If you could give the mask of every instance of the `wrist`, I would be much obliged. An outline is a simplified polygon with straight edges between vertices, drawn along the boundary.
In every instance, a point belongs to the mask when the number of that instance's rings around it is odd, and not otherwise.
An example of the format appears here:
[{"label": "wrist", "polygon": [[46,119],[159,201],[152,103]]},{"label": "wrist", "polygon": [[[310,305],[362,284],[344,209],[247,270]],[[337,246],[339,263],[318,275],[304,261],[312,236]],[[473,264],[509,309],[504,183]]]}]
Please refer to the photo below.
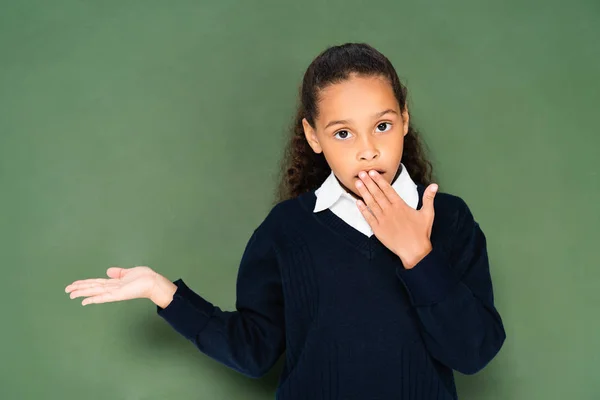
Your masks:
[{"label": "wrist", "polygon": [[167,307],[172,301],[175,293],[177,289],[176,285],[165,277],[157,273],[155,274],[154,281],[154,285],[149,298],[155,304],[163,309]]},{"label": "wrist", "polygon": [[405,269],[411,269],[417,265],[424,257],[432,251],[432,245],[430,241],[427,241],[427,243],[424,243],[418,250],[414,250],[411,254],[402,256],[400,254],[399,256]]}]

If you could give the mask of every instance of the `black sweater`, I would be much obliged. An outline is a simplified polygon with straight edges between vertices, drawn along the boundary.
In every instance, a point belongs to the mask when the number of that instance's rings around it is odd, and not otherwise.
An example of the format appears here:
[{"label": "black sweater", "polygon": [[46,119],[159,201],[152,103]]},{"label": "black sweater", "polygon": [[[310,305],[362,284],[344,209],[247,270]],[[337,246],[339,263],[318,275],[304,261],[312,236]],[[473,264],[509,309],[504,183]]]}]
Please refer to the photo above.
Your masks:
[{"label": "black sweater", "polygon": [[[506,337],[501,318],[495,307],[484,234],[464,201],[457,196],[438,192],[434,198],[435,216],[431,236],[433,250],[412,269],[405,269],[400,260],[374,236],[368,237],[353,228],[329,210],[313,213],[316,196],[312,191],[276,205],[253,233],[242,256],[238,273],[236,311],[224,311],[188,288],[180,278],[175,282],[178,287],[173,300],[165,309],[157,308],[158,314],[203,352],[218,361],[250,377],[259,377],[265,374],[285,351],[285,365],[277,390],[277,398],[282,400],[353,399],[457,399],[452,369],[470,375],[482,369],[499,351]],[[417,185],[420,199],[418,209],[422,207],[423,185]]]}]

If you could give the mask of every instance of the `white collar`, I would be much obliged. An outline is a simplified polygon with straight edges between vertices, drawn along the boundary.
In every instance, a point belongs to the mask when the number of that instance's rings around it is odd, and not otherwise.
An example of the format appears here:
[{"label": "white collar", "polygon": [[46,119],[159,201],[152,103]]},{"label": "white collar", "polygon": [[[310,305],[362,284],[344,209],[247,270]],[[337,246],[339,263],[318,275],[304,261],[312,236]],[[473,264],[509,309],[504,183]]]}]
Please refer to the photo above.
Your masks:
[{"label": "white collar", "polygon": [[[318,212],[331,207],[342,197],[352,201],[354,203],[357,201],[342,187],[332,171],[325,181],[315,192],[317,198],[313,212]],[[408,205],[416,210],[419,198],[416,184],[415,184],[405,166],[401,163],[402,171],[391,186]]]}]

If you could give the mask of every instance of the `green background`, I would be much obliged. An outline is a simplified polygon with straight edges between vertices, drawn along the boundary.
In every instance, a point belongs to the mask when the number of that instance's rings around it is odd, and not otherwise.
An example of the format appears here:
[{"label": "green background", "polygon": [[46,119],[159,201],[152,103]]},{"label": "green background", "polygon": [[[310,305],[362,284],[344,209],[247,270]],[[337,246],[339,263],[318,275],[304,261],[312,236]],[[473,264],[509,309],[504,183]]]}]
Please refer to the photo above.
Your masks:
[{"label": "green background", "polygon": [[600,4],[597,0],[553,1],[236,1],[56,1],[0,1],[0,230],[2,326],[0,333],[0,399],[272,399],[282,363],[261,379],[246,378],[200,353],[159,318],[148,299],[83,307],[64,293],[64,287],[75,279],[103,277],[108,266],[147,265],[173,280],[180,276],[199,293],[224,309],[234,309],[236,272],[245,243],[271,207],[281,153],[305,68],[327,46],[352,41],[368,41],[391,59],[409,90],[413,122],[422,130],[442,190],[464,197],[487,235],[497,306],[505,322],[507,340],[499,355],[481,373],[471,376],[456,375],[460,399],[598,399],[600,275],[598,260],[600,178],[598,174],[600,82]]}]

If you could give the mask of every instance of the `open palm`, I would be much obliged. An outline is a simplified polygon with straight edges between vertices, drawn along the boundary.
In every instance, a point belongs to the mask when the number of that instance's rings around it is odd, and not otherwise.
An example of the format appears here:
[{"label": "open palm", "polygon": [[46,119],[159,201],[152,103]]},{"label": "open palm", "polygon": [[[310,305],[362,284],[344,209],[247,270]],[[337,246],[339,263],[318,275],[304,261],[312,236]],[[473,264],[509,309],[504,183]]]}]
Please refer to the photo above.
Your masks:
[{"label": "open palm", "polygon": [[70,298],[87,297],[82,301],[82,305],[120,301],[141,298],[150,298],[156,281],[157,273],[147,266],[137,266],[130,269],[115,267],[108,268],[106,273],[110,279],[103,278],[79,280],[73,282],[65,288],[65,292],[70,294]]}]

